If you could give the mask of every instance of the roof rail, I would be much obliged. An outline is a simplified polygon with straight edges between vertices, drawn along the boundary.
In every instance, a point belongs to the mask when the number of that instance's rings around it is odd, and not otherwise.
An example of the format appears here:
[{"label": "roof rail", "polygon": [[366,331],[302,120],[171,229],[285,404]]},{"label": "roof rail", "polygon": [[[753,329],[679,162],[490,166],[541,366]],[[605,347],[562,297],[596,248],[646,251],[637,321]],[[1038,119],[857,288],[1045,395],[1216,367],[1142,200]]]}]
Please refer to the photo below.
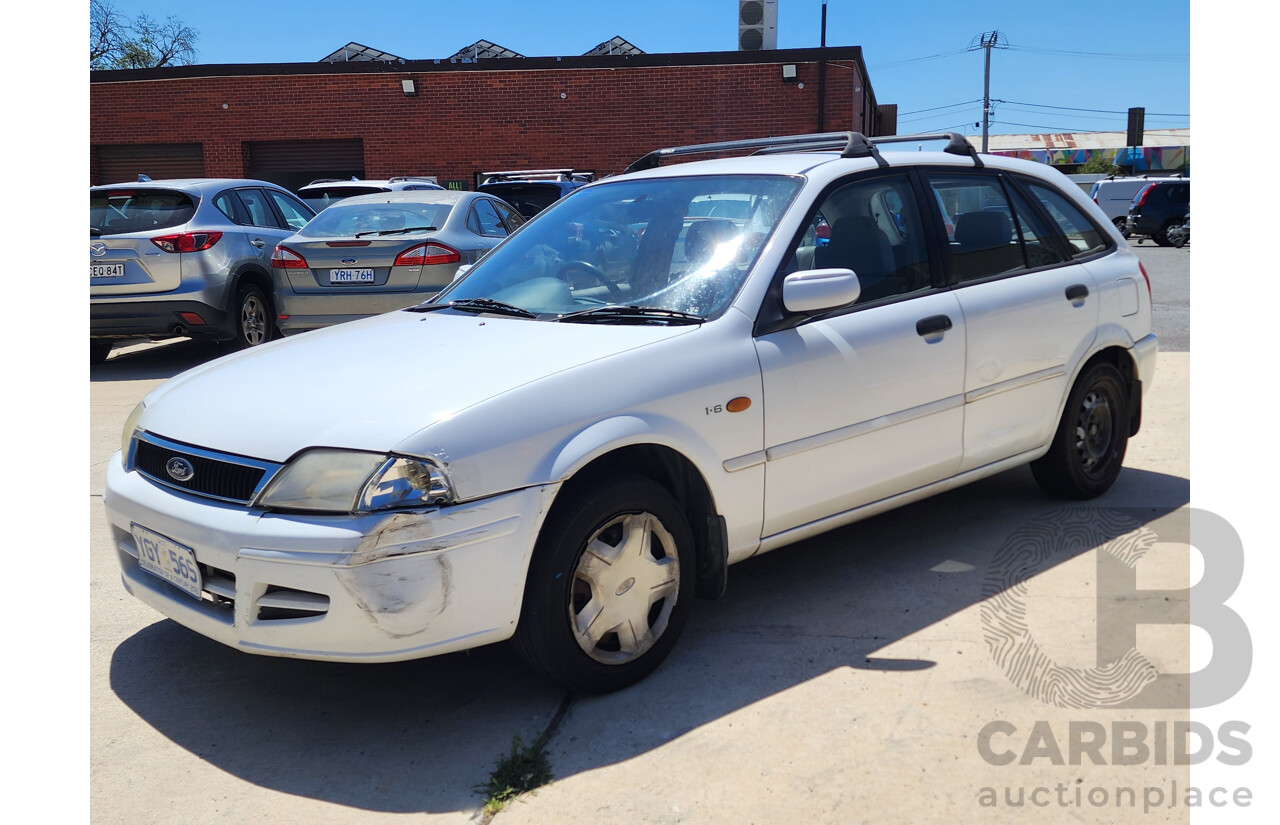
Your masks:
[{"label": "roof rail", "polygon": [[521,179],[564,180],[591,180],[595,177],[590,173],[582,173],[570,168],[554,169],[517,170],[484,172],[485,183]]},{"label": "roof rail", "polygon": [[405,181],[418,181],[432,183],[436,183],[430,177],[420,176],[394,176],[389,179],[390,183]]},{"label": "roof rail", "polygon": [[333,178],[324,178],[320,179],[316,179],[312,181],[306,185],[314,185],[323,183],[334,182],[339,182],[339,179]]},{"label": "roof rail", "polygon": [[873,157],[881,168],[889,165],[880,155],[876,144],[932,140],[949,140],[945,152],[972,157],[976,166],[982,166],[977,150],[959,134],[953,133],[879,137],[871,140],[859,132],[848,131],[738,140],[665,148],[652,151],[629,165],[624,173],[656,168],[663,159],[677,156],[754,149],[754,154],[775,154],[789,152],[806,152],[840,150],[842,158]]}]

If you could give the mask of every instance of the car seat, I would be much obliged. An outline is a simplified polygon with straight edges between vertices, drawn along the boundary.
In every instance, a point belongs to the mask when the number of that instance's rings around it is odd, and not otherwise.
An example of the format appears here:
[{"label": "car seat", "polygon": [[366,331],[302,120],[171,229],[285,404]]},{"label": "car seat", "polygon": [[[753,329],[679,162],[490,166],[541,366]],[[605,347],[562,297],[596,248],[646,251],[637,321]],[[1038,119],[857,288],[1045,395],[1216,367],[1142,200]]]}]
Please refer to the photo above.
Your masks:
[{"label": "car seat", "polygon": [[896,270],[892,248],[888,239],[872,217],[851,215],[840,218],[832,225],[830,243],[814,249],[814,267],[819,269],[836,268],[850,269],[857,275],[864,296],[873,297],[891,287],[886,281]]},{"label": "car seat", "polygon": [[960,280],[974,279],[1018,269],[1023,264],[1020,249],[1012,244],[1013,236],[1012,222],[1007,214],[998,211],[967,212],[956,218],[955,245],[952,249],[952,259]]}]

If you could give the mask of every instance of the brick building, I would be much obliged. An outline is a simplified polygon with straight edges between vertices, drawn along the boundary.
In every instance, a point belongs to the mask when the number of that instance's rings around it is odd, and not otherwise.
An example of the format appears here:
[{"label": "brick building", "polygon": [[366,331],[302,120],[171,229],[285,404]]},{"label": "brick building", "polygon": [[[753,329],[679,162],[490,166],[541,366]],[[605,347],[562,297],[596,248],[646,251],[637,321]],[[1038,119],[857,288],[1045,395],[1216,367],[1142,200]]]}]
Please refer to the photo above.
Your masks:
[{"label": "brick building", "polygon": [[569,167],[611,175],[653,148],[739,138],[854,129],[869,135],[894,133],[895,106],[877,106],[859,46],[833,48],[673,54],[613,54],[555,58],[502,58],[186,66],[161,69],[102,71],[90,73],[91,182],[131,181],[141,172],[154,178],[195,176],[264,178],[294,189],[318,177],[384,178],[396,175],[427,175],[471,189],[479,172],[503,169]]}]

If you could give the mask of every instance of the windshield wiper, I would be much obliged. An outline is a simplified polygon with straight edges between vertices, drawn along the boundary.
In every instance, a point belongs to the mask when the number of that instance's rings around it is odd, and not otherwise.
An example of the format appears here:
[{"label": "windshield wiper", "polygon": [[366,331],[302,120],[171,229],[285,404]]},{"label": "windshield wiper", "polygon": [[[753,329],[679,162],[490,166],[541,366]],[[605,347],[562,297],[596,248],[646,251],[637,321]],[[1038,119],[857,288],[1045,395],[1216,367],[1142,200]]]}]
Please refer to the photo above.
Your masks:
[{"label": "windshield wiper", "polygon": [[353,237],[358,238],[369,235],[373,235],[382,236],[394,234],[402,234],[417,231],[438,231],[438,228],[434,226],[423,226],[421,227],[409,227],[400,229],[378,230],[372,230],[356,233]]},{"label": "windshield wiper", "polygon": [[677,310],[646,306],[632,305],[607,305],[570,313],[561,316],[555,320],[566,322],[592,322],[599,321],[632,320],[639,322],[654,321],[663,321],[669,324],[699,324],[707,320],[702,316]]},{"label": "windshield wiper", "polygon": [[465,311],[489,312],[493,313],[533,319],[538,317],[536,313],[523,308],[499,301],[487,298],[470,298],[451,301],[446,304],[440,305]]}]

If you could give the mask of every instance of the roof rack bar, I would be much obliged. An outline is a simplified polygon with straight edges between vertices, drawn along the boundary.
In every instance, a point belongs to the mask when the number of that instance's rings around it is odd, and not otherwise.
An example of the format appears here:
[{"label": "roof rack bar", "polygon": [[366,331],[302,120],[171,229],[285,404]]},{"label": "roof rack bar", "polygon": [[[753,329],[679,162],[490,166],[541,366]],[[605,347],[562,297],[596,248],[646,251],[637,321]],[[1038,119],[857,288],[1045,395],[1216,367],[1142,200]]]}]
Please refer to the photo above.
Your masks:
[{"label": "roof rack bar", "polygon": [[828,143],[839,140],[841,145],[847,144],[852,132],[821,133],[723,141],[711,143],[672,147],[655,150],[635,161],[626,168],[625,173],[655,168],[659,165],[662,159],[684,155],[779,147],[778,151],[786,151],[786,148],[801,149],[817,143]]},{"label": "roof rack bar", "polygon": [[942,150],[946,153],[970,157],[974,160],[975,166],[980,168],[984,166],[979,156],[978,150],[961,135],[953,132],[911,135],[899,135],[880,137],[874,139],[875,144],[910,142],[919,142],[929,140],[948,140],[948,145]]},{"label": "roof rack bar", "polygon": [[932,140],[948,140],[944,152],[971,157],[978,168],[984,166],[977,151],[962,135],[953,132],[933,134],[890,136],[869,138],[859,132],[847,131],[736,140],[665,148],[652,151],[626,167],[625,173],[656,168],[663,159],[677,156],[754,149],[754,154],[772,154],[800,151],[821,151],[840,150],[841,156],[847,158],[872,157],[881,168],[889,166],[876,148],[878,144]]}]

